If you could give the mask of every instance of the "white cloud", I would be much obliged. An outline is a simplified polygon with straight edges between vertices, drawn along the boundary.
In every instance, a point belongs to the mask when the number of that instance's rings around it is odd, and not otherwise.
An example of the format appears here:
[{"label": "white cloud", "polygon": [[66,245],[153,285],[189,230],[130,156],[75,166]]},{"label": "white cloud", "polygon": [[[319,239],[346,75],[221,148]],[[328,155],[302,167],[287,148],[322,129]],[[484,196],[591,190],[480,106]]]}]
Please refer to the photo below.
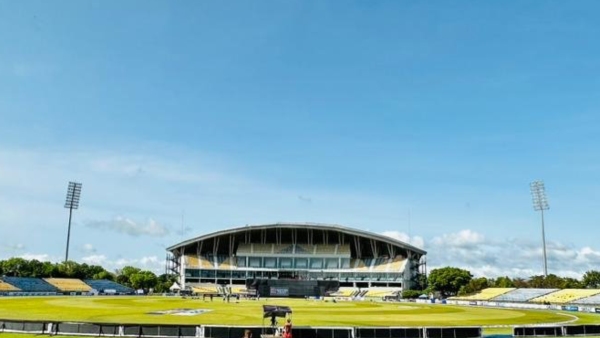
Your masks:
[{"label": "white cloud", "polygon": [[126,266],[133,266],[145,270],[153,271],[156,274],[160,274],[164,273],[165,262],[156,256],[144,256],[137,258],[123,258],[111,259],[103,254],[97,254],[88,256],[82,258],[81,261],[88,264],[99,265],[109,271],[113,271],[121,269]]},{"label": "white cloud", "polygon": [[61,261],[59,258],[52,256],[48,254],[41,254],[25,253],[25,254],[18,256],[20,257],[27,260],[37,260],[42,262],[46,261],[53,262],[57,262]]},{"label": "white cloud", "polygon": [[[433,238],[428,245],[428,270],[445,266],[455,266],[469,270],[476,276],[494,277],[507,275],[513,277],[527,278],[533,275],[540,275],[543,271],[543,253],[540,242],[523,239],[518,239],[502,241],[487,240],[483,235],[466,228],[456,233],[444,234]],[[567,277],[580,278],[585,271],[596,269],[600,262],[600,253],[588,247],[579,248],[548,240],[547,247],[548,269],[550,273]]]},{"label": "white cloud", "polygon": [[87,227],[127,234],[131,236],[149,236],[162,237],[169,234],[168,228],[158,223],[154,219],[150,219],[143,223],[135,221],[129,218],[118,216],[112,220],[104,221],[89,221],[85,223]]},{"label": "white cloud", "polygon": [[443,234],[442,236],[435,237],[431,240],[433,245],[442,245],[454,247],[465,247],[463,248],[473,247],[483,243],[485,240],[485,236],[481,234],[468,229],[459,231],[458,233]]},{"label": "white cloud", "polygon": [[11,243],[7,244],[4,244],[0,246],[4,251],[14,252],[19,251],[21,251],[25,249],[25,245],[21,243]]},{"label": "white cloud", "polygon": [[104,255],[89,255],[91,256],[86,256],[81,259],[81,261],[87,264],[94,265],[98,265],[102,266],[106,269],[108,267],[104,266],[107,262],[108,261],[106,256]]},{"label": "white cloud", "polygon": [[156,256],[146,256],[139,258],[120,258],[113,262],[108,263],[109,267],[113,269],[120,269],[126,266],[132,266],[137,267],[144,270],[149,270],[157,274],[160,274],[164,273],[165,261],[160,259]]},{"label": "white cloud", "polygon": [[96,248],[91,244],[89,243],[87,243],[82,246],[83,251],[87,253],[94,253],[96,252]]},{"label": "white cloud", "polygon": [[425,242],[423,238],[419,236],[412,236],[412,237],[405,233],[397,231],[385,231],[381,234],[395,239],[412,245],[416,247],[421,249],[425,248]]}]

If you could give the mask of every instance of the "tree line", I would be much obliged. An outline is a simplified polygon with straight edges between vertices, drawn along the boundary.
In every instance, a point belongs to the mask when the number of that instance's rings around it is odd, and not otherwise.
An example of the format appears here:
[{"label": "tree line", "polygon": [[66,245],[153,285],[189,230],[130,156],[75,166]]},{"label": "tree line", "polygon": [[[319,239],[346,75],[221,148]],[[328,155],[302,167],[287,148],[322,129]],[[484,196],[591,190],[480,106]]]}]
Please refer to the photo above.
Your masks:
[{"label": "tree line", "polygon": [[168,292],[170,287],[175,280],[173,276],[164,274],[158,276],[151,271],[145,270],[130,266],[111,272],[98,265],[89,265],[85,263],[81,264],[71,261],[56,263],[45,261],[39,261],[35,259],[30,260],[16,257],[5,260],[0,260],[0,276],[28,277],[41,278],[66,278],[89,279],[104,279],[113,281],[136,290],[141,289],[148,291],[152,290],[157,293]]},{"label": "tree line", "polygon": [[592,270],[586,272],[581,279],[577,279],[569,277],[561,277],[554,274],[549,274],[548,276],[538,275],[532,276],[526,279],[518,277],[512,278],[507,276],[495,278],[486,278],[484,277],[474,278],[470,271],[454,267],[446,267],[432,270],[428,276],[419,280],[419,290],[408,290],[403,293],[403,298],[416,298],[423,294],[439,293],[442,298],[458,295],[460,296],[474,294],[486,288],[496,287],[497,288],[553,288],[557,289],[600,288],[600,271]]}]

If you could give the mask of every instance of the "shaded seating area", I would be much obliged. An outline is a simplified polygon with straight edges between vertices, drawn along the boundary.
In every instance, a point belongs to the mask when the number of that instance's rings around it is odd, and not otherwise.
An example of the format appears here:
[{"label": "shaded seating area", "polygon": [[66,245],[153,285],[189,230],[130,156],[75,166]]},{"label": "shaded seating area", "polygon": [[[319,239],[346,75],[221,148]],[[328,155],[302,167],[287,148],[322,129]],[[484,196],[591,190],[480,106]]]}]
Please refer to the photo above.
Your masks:
[{"label": "shaded seating area", "polygon": [[531,288],[518,288],[498,296],[492,299],[494,301],[520,302],[526,302],[532,299],[554,292],[558,290],[558,289]]},{"label": "shaded seating area", "polygon": [[468,300],[490,300],[501,295],[509,292],[515,290],[515,288],[488,288],[484,289],[477,293],[472,295],[464,296],[453,297],[453,299]]},{"label": "shaded seating area", "polygon": [[89,285],[78,279],[62,278],[46,278],[45,281],[55,287],[60,291],[65,292],[88,292],[92,289]]},{"label": "shaded seating area", "polygon": [[375,287],[376,288],[368,288],[367,293],[366,292],[365,297],[376,298],[383,298],[397,296],[401,291],[401,289],[397,288],[393,288],[383,287],[379,288]]},{"label": "shaded seating area", "polygon": [[23,292],[32,292],[51,293],[60,291],[56,287],[39,278],[21,277],[3,277],[2,280],[7,283],[19,289]]},{"label": "shaded seating area", "polygon": [[562,304],[569,303],[575,301],[579,299],[588,297],[600,294],[600,289],[563,289],[531,300],[531,302],[539,303]]},{"label": "shaded seating area", "polygon": [[0,281],[0,292],[9,292],[20,291],[20,289],[16,287],[1,280]]},{"label": "shaded seating area", "polygon": [[198,284],[190,285],[191,288],[193,293],[198,294],[211,294],[216,295],[220,294],[218,287],[216,284],[206,283],[201,283],[203,284]]},{"label": "shaded seating area", "polygon": [[337,291],[330,294],[331,296],[336,297],[352,297],[358,289],[357,288],[349,287],[340,287]]},{"label": "shaded seating area", "polygon": [[110,293],[121,294],[130,294],[134,292],[134,290],[115,282],[108,280],[84,280],[85,284],[89,285],[92,288],[96,290],[101,293],[107,293],[112,294]]},{"label": "shaded seating area", "polygon": [[584,304],[582,305],[589,304],[596,305],[600,304],[600,294],[599,294],[589,297],[582,298],[572,302],[572,303],[579,304]]}]

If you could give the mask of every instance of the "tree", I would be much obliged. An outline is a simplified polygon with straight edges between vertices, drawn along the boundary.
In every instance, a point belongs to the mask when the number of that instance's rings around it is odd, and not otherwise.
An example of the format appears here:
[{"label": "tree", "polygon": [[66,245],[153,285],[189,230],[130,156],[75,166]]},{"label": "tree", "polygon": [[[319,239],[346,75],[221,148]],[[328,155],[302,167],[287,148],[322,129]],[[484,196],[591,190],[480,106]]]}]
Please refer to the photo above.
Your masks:
[{"label": "tree", "polygon": [[583,288],[583,284],[579,281],[576,279],[568,277],[564,277],[566,278],[563,278],[563,283],[561,286],[562,289],[576,289]]},{"label": "tree", "polygon": [[419,297],[423,292],[424,291],[412,290],[404,290],[402,293],[402,298],[405,299],[415,299]]},{"label": "tree", "polygon": [[528,281],[522,278],[515,278],[512,280],[514,287],[519,288],[529,288],[532,286],[530,286]]},{"label": "tree", "polygon": [[595,270],[591,270],[586,272],[583,276],[582,283],[584,287],[589,288],[600,288],[600,271]]},{"label": "tree", "polygon": [[549,274],[548,276],[538,275],[530,277],[529,282],[529,286],[533,288],[562,288],[565,283],[563,278],[558,276],[554,274]]},{"label": "tree", "polygon": [[126,266],[121,269],[120,274],[125,276],[130,277],[134,274],[138,273],[142,270],[141,269],[134,267],[130,266]]},{"label": "tree", "polygon": [[105,270],[106,271],[102,271],[93,275],[92,278],[93,279],[99,280],[100,279],[114,281],[115,278],[114,275],[109,272]]},{"label": "tree", "polygon": [[[121,269],[116,271],[117,276],[116,278],[116,282],[123,285],[137,289],[138,287],[134,286],[133,279],[132,281],[132,277],[142,271],[141,270],[141,269],[134,267],[130,266],[126,266]],[[140,283],[140,277],[138,277],[136,281],[136,283]]]},{"label": "tree", "polygon": [[117,276],[115,281],[120,284],[130,287],[132,286],[130,280],[128,276],[121,274],[117,275]]},{"label": "tree", "polygon": [[147,290],[155,287],[158,280],[155,274],[149,271],[140,271],[129,276],[130,282],[134,289],[143,289]]},{"label": "tree", "polygon": [[171,287],[176,280],[176,276],[167,274],[163,274],[159,276],[158,276],[156,285],[154,289],[154,292],[159,293],[169,292]]},{"label": "tree", "polygon": [[507,276],[503,277],[499,277],[495,280],[494,287],[501,288],[511,288],[515,287],[515,283]]},{"label": "tree", "polygon": [[4,273],[8,276],[22,276],[22,273],[27,270],[28,261],[22,258],[15,257],[7,259],[3,263],[3,267]]},{"label": "tree", "polygon": [[541,275],[537,275],[535,276],[531,276],[528,281],[529,287],[534,288],[545,288],[545,277]]},{"label": "tree", "polygon": [[563,288],[564,283],[564,279],[554,274],[550,274],[545,277],[544,282],[544,286],[547,288]]},{"label": "tree", "polygon": [[486,288],[490,287],[490,284],[488,280],[484,277],[480,277],[480,278],[471,279],[469,282],[460,289],[458,294],[460,295],[464,295],[476,293]]},{"label": "tree", "polygon": [[469,283],[472,278],[472,275],[469,271],[454,267],[446,267],[432,270],[428,278],[429,287],[432,289],[441,293],[442,297],[456,295],[461,288]]}]

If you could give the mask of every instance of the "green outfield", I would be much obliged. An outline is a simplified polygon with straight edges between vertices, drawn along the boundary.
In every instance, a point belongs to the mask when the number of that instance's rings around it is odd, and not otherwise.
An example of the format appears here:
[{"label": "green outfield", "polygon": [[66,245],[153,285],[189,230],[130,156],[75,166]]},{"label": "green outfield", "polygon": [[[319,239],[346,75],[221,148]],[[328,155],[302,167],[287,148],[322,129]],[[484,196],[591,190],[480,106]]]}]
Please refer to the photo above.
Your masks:
[{"label": "green outfield", "polygon": [[[339,302],[292,299],[279,299],[243,300],[238,303],[226,303],[216,297],[213,302],[193,299],[184,299],[173,297],[41,297],[19,298],[0,298],[0,319],[16,319],[116,323],[204,324],[237,325],[263,325],[262,305],[267,304],[287,305],[293,308],[293,321],[296,326],[489,326],[503,325],[501,326],[570,322],[574,324],[598,323],[600,315],[582,313],[507,309],[501,309],[408,303],[390,303],[363,301],[359,302]],[[150,314],[154,312],[167,311],[176,309],[208,310],[201,314],[187,316],[168,314]]]}]

